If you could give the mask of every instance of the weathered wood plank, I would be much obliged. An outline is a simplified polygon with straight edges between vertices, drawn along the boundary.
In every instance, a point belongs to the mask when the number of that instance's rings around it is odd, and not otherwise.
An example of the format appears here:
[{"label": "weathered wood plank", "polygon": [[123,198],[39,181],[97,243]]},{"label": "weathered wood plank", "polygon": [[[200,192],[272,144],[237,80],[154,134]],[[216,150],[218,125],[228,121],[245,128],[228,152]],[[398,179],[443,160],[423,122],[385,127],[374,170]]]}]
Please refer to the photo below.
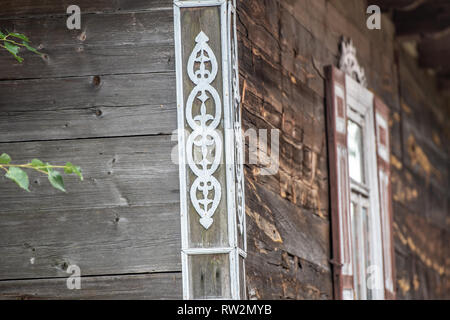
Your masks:
[{"label": "weathered wood plank", "polygon": [[5,212],[1,213],[0,234],[0,252],[2,259],[0,266],[0,279],[24,279],[54,277],[64,277],[68,266],[74,264],[80,267],[83,275],[92,275],[172,271],[181,271],[180,246],[181,246],[179,208],[178,204],[157,205],[138,207],[115,207],[104,209],[66,210],[29,210]]},{"label": "weathered wood plank", "polygon": [[2,176],[0,186],[0,213],[21,210],[52,210],[91,209],[120,206],[148,206],[164,203],[178,203],[179,197],[178,166],[171,161],[171,152],[176,143],[171,141],[171,136],[145,136],[141,137],[77,140],[0,144],[0,150],[9,154],[15,161],[29,161],[35,157],[58,164],[62,164],[68,161],[81,165],[84,171],[85,181],[81,182],[74,177],[68,177],[67,183],[70,194],[66,195],[49,187],[45,177],[36,174],[31,177],[31,193],[20,192],[14,184]]},{"label": "weathered wood plank", "polygon": [[170,73],[144,74],[102,75],[91,77],[75,77],[56,79],[19,80],[11,81],[2,81],[0,88],[0,110],[5,118],[9,112],[36,111],[49,111],[67,109],[83,109],[102,106],[106,107],[147,105],[164,106],[176,104],[175,81],[175,73]]},{"label": "weathered wood plank", "polygon": [[171,9],[146,12],[109,14],[82,14],[82,28],[79,30],[69,30],[66,26],[66,17],[54,16],[33,18],[29,16],[25,19],[8,19],[2,20],[2,28],[11,31],[24,32],[34,45],[44,52],[48,49],[86,47],[108,48],[124,46],[132,46],[138,44],[141,46],[163,44],[173,44],[174,33],[173,26],[173,14]]},{"label": "weathered wood plank", "polygon": [[[180,232],[179,222],[178,167],[169,160],[173,146],[169,136],[142,137],[45,142],[0,144],[0,151],[9,153],[17,161],[25,161],[35,157],[50,159],[55,163],[62,163],[66,159],[82,165],[86,181],[80,182],[73,177],[66,179],[68,194],[64,194],[49,187],[45,178],[39,175],[31,175],[31,193],[22,192],[11,182],[2,177],[0,185],[0,217],[0,251],[3,258],[0,267],[0,278],[12,279],[61,276],[69,263],[77,264],[84,270],[84,274],[108,274],[157,271],[179,271]],[[35,231],[39,224],[39,232]]]},{"label": "weathered wood plank", "polygon": [[0,142],[44,140],[101,137],[111,137],[137,135],[171,134],[176,128],[176,105],[148,105],[129,107],[96,107],[81,109],[68,109],[53,111],[7,112],[0,112]]},{"label": "weathered wood plank", "polygon": [[[419,62],[420,66],[424,68],[432,68],[441,73],[450,73],[450,67],[447,62],[450,54],[450,35],[447,34],[440,37],[434,38],[425,39],[418,43]],[[450,15],[450,6],[449,8],[449,17]],[[450,26],[450,20],[449,23]]]},{"label": "weathered wood plank", "polygon": [[[429,115],[424,115],[420,118],[422,114],[420,113],[417,115],[413,114],[413,118],[407,117],[403,123],[402,132],[404,140],[403,147],[403,164],[425,180],[428,187],[428,183],[433,183],[437,186],[442,186],[443,190],[447,190],[448,182],[448,156],[445,152],[445,146],[438,146],[432,141],[433,133],[436,134],[439,140],[442,138],[444,142],[446,137],[443,137],[442,132],[436,133],[436,129],[437,125],[432,124],[437,122]],[[419,124],[422,119],[423,123]]]},{"label": "weathered wood plank", "polygon": [[275,300],[331,300],[333,296],[332,293],[332,281],[331,273],[321,268],[283,250],[273,250],[269,249],[261,242],[254,240],[257,246],[259,251],[250,251],[246,262],[248,296],[250,299]]},{"label": "weathered wood plank", "polygon": [[247,208],[248,256],[246,264],[247,280],[247,287],[249,298],[266,299],[331,299],[332,293],[331,271],[329,265],[329,223],[314,215],[309,211],[294,207],[291,203],[266,190],[264,186],[247,178],[246,189]]},{"label": "weathered wood plank", "polygon": [[441,32],[448,28],[450,24],[450,3],[446,0],[435,0],[431,1],[427,1],[411,10],[403,11],[396,11],[393,17],[393,19],[396,25],[396,31],[398,35],[430,34]]},{"label": "weathered wood plank", "polygon": [[[240,65],[244,85],[243,94],[243,124],[245,129],[280,129],[279,153],[279,170],[273,176],[259,176],[261,164],[246,165],[246,204],[248,243],[248,257],[246,263],[248,297],[254,299],[329,299],[332,295],[332,282],[329,263],[330,253],[329,237],[327,169],[324,124],[324,84],[320,74],[320,68],[334,60],[333,55],[317,37],[311,35],[302,24],[304,20],[294,18],[285,8],[293,5],[294,1],[238,1]],[[297,13],[302,14],[305,10],[303,6]]]},{"label": "weathered wood plank", "polygon": [[35,46],[46,55],[43,58],[25,51],[22,54],[25,59],[25,63],[19,64],[4,50],[0,52],[0,63],[2,67],[1,79],[39,78],[107,74],[174,71],[173,17],[172,10],[157,11],[140,13],[83,15],[83,28],[79,30],[68,30],[65,25],[65,17],[56,17],[4,20],[2,24],[3,28],[27,34]]},{"label": "weathered wood plank", "polygon": [[[265,185],[265,187],[303,209],[311,210],[320,217],[328,217],[328,174],[327,153],[325,143],[325,136],[323,117],[320,113],[322,100],[303,87],[293,87],[283,95],[285,99],[283,105],[283,114],[279,114],[277,110],[269,103],[264,101],[265,96],[259,97],[260,89],[253,86],[248,77],[247,82],[243,113],[244,117],[244,129],[249,130],[256,130],[263,129],[268,130],[281,128],[279,146],[279,170],[273,175],[266,176],[258,175],[259,169],[263,164],[251,166],[251,174],[256,181]],[[246,159],[257,156],[247,147]],[[312,112],[316,117],[307,115]],[[246,138],[246,144],[251,141]],[[292,95],[292,91],[297,93]]]},{"label": "weathered wood plank", "polygon": [[422,218],[411,212],[406,208],[394,201],[394,231],[396,254],[397,280],[397,293],[399,299],[448,299],[449,295],[448,284],[449,277],[448,270],[448,249],[447,245],[450,239],[450,234],[447,230],[443,230],[430,225]]},{"label": "weathered wood plank", "polygon": [[[250,178],[246,178],[246,197],[247,227],[248,237],[250,242],[258,240],[263,241],[273,249],[278,248],[282,248],[288,252],[314,264],[325,270],[330,271],[329,259],[330,255],[329,240],[329,222],[315,215],[309,210],[298,208],[289,201],[284,199],[265,188],[264,186]],[[248,170],[246,167],[246,173],[249,174]]]},{"label": "weathered wood plank", "polygon": [[68,290],[66,284],[66,278],[46,279],[11,281],[0,281],[0,299],[4,300],[21,299],[19,300],[38,299],[131,299],[139,300],[144,299],[182,299],[182,286],[181,273],[160,273],[154,274],[90,277],[81,277],[81,290]]},{"label": "weathered wood plank", "polygon": [[444,229],[446,225],[449,225],[447,220],[448,206],[447,192],[448,188],[426,179],[410,170],[404,165],[400,170],[394,169],[392,173],[392,195],[393,199],[408,209],[408,214],[414,214],[426,220],[432,226]]},{"label": "weathered wood plank", "polygon": [[137,45],[128,47],[123,47],[112,48],[108,51],[103,48],[88,47],[79,49],[77,47],[62,49],[55,49],[50,52],[49,58],[45,60],[36,55],[25,54],[23,58],[27,59],[21,64],[16,63],[3,50],[0,54],[0,64],[4,68],[0,79],[13,79],[67,77],[90,75],[119,74],[163,72],[170,72],[174,71],[174,46],[166,44],[156,45],[152,46],[141,46]]},{"label": "weathered wood plank", "polygon": [[[47,0],[44,2],[38,2],[31,0],[4,0],[2,3],[2,10],[0,14],[0,18],[16,16],[49,15],[66,15],[67,7],[73,4],[73,1],[67,0]],[[131,1],[127,0],[112,1],[108,0],[98,0],[94,1],[86,0],[80,0],[76,3],[80,8],[82,13],[114,12],[121,11],[155,10],[162,8],[169,8],[172,4],[172,0],[135,0]]]}]

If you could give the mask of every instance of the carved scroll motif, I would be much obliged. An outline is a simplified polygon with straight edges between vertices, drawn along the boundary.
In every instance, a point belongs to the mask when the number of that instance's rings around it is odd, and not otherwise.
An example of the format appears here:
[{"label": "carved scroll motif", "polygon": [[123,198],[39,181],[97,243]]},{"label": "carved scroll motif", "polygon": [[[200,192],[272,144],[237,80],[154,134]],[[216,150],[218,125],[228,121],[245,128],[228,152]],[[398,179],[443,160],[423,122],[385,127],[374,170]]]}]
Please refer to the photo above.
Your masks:
[{"label": "carved scroll motif", "polygon": [[[213,222],[213,216],[219,205],[221,198],[221,186],[219,182],[213,175],[219,167],[222,157],[222,137],[217,129],[220,123],[222,111],[221,99],[217,91],[211,84],[215,79],[218,71],[217,59],[208,43],[209,39],[202,30],[195,39],[196,45],[188,60],[187,71],[190,79],[195,85],[188,98],[186,106],[186,122],[193,131],[188,136],[186,145],[187,161],[190,168],[196,177],[190,188],[190,198],[193,206],[200,217],[200,223],[205,229],[209,229]],[[212,115],[208,112],[207,103],[213,110]]]}]

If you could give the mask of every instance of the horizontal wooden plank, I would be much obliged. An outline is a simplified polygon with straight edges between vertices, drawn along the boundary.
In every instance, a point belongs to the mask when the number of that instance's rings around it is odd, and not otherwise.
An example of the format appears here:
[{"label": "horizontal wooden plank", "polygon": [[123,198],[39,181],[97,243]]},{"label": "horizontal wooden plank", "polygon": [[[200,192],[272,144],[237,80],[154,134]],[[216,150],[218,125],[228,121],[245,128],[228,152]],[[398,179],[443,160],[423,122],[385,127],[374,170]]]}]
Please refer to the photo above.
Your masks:
[{"label": "horizontal wooden plank", "polygon": [[156,74],[135,74],[109,75],[89,77],[75,77],[56,79],[19,80],[11,81],[2,81],[0,88],[0,111],[3,117],[8,116],[8,112],[34,111],[90,108],[100,106],[112,107],[119,106],[132,106],[145,105],[164,106],[176,104],[175,81],[175,73],[158,73]]},{"label": "horizontal wooden plank", "polygon": [[67,194],[53,190],[45,177],[39,174],[31,174],[31,193],[26,193],[4,177],[0,178],[0,222],[0,254],[2,258],[0,264],[0,279],[13,279],[61,276],[69,264],[78,264],[89,275],[160,271],[180,271],[179,185],[177,165],[173,164],[170,157],[173,145],[169,136],[147,136],[143,137],[78,140],[68,141],[17,143],[0,144],[0,152],[6,152],[19,162],[28,161],[32,158],[50,159],[57,164],[69,160],[82,166],[86,180],[81,182],[71,176],[66,179]]},{"label": "horizontal wooden plank", "polygon": [[[250,242],[263,241],[267,247],[265,250],[277,250],[282,249],[315,265],[326,271],[330,271],[329,259],[331,255],[329,245],[329,222],[315,215],[309,210],[299,208],[287,200],[267,189],[262,185],[250,178],[246,178],[246,198],[247,226],[248,238]],[[256,250],[253,243],[249,245],[249,251]],[[246,170],[247,177],[250,177],[250,171]]]},{"label": "horizontal wooden plank", "polygon": [[[440,37],[432,38],[427,38],[423,40],[418,43],[419,63],[421,67],[426,68],[432,68],[439,73],[446,74],[450,74],[450,67],[447,62],[450,54],[450,34],[447,34]],[[450,6],[449,8],[449,17],[450,15]]]},{"label": "horizontal wooden plank", "polygon": [[[447,190],[449,181],[448,165],[449,161],[446,150],[447,146],[438,146],[432,141],[433,131],[437,134],[437,137],[445,142],[445,137],[442,131],[435,131],[438,127],[435,120],[429,115],[420,114],[418,115],[413,115],[414,120],[407,116],[403,123],[402,132],[404,140],[403,147],[403,164],[409,168],[427,183],[431,183],[443,190]],[[419,121],[423,121],[422,125]]]},{"label": "horizontal wooden plank", "polygon": [[87,47],[109,48],[123,46],[143,45],[169,44],[173,43],[174,32],[173,29],[173,11],[170,9],[146,12],[111,14],[81,14],[82,28],[79,30],[69,30],[66,26],[66,17],[57,16],[41,17],[28,17],[25,19],[12,19],[2,20],[2,28],[8,30],[12,30],[25,33],[34,45],[44,52],[48,49],[62,48]]},{"label": "horizontal wooden plank", "polygon": [[0,213],[21,210],[54,210],[91,209],[122,206],[148,206],[164,203],[178,203],[179,196],[178,166],[171,161],[171,152],[176,143],[171,141],[171,136],[145,136],[141,137],[56,141],[0,144],[0,150],[9,154],[15,161],[22,162],[29,161],[35,157],[57,164],[63,164],[66,160],[82,166],[86,181],[80,182],[74,177],[68,177],[67,184],[68,194],[61,193],[49,187],[49,183],[46,178],[38,174],[31,176],[31,193],[22,192],[11,182],[2,177],[0,181]]},{"label": "horizontal wooden plank", "polygon": [[289,201],[284,199],[268,190],[264,186],[250,178],[247,170],[246,197],[246,203],[248,243],[248,256],[246,264],[248,294],[250,299],[332,299],[332,286],[331,271],[329,265],[329,226],[328,222],[314,215],[311,211],[298,208]]},{"label": "horizontal wooden plank", "polygon": [[174,63],[174,47],[170,44],[156,44],[152,46],[123,46],[106,50],[102,48],[91,47],[83,48],[76,47],[50,50],[47,60],[36,55],[24,54],[25,61],[21,64],[17,62],[6,52],[0,52],[0,63],[3,67],[3,71],[0,79],[13,79],[67,77],[90,75],[116,74],[137,73],[166,72],[172,72],[175,70]]},{"label": "horizontal wooden plank", "polygon": [[155,72],[174,71],[173,16],[172,10],[163,10],[150,12],[121,14],[99,14],[82,16],[83,26],[82,30],[67,30],[65,17],[55,17],[3,20],[2,24],[3,28],[26,34],[40,51],[45,54],[42,58],[25,50],[20,54],[25,58],[25,62],[21,63],[16,62],[10,54],[4,50],[0,52],[0,63],[3,67],[0,79],[12,79],[56,77],[106,74]]},{"label": "horizontal wooden plank", "polygon": [[67,275],[66,270],[69,265],[76,265],[80,267],[83,275],[95,275],[171,271],[181,271],[180,249],[181,249],[179,207],[177,203],[139,207],[116,207],[104,209],[64,210],[29,210],[5,212],[0,213],[0,254],[2,258],[0,264],[0,280],[11,279],[25,279],[55,277],[63,277]]},{"label": "horizontal wooden plank", "polygon": [[271,250],[266,248],[262,242],[255,240],[261,251],[254,252],[250,252],[246,261],[247,280],[246,284],[249,298],[261,300],[330,300],[333,298],[332,289],[332,279],[331,272],[322,269],[302,259],[283,250]]},{"label": "horizontal wooden plank", "polygon": [[[53,15],[57,14],[66,15],[67,8],[75,2],[68,0],[47,0],[44,2],[37,2],[33,0],[4,0],[2,3],[2,10],[0,13],[0,18],[15,16],[49,15]],[[98,0],[94,1],[88,0],[78,0],[76,3],[80,8],[83,13],[108,12],[146,10],[156,10],[160,8],[167,8],[172,6],[172,0],[135,0],[131,1],[125,0],[118,0],[114,1],[106,0]]]},{"label": "horizontal wooden plank", "polygon": [[[57,76],[65,78],[24,81],[3,81],[0,90],[0,95],[5,98],[0,102],[0,120],[5,133],[0,141],[16,141],[94,137],[170,133],[175,129],[176,122],[175,101],[175,76],[173,72],[173,25],[172,10],[159,11],[131,14],[116,14],[88,15],[84,21],[86,25],[83,33],[86,38],[80,39],[81,31],[70,31],[60,26],[64,24],[63,18],[59,17],[7,20],[3,21],[17,30],[30,30],[30,36],[45,49],[54,50],[58,53],[53,60],[51,55],[47,63],[34,55],[22,65],[5,62],[5,68],[12,68],[2,73],[2,79]],[[131,75],[130,72],[150,72],[155,71],[170,71],[169,73],[141,74]],[[104,106],[134,106],[133,108],[121,109],[104,108]],[[75,74],[99,74],[93,77],[71,77]],[[122,75],[101,75],[105,73],[127,73]],[[63,112],[35,112],[63,109]],[[2,55],[0,59],[10,59],[9,55]],[[29,114],[22,114],[21,111],[34,111]]]},{"label": "horizontal wooden plank", "polygon": [[0,111],[0,142],[64,139],[96,137],[107,137],[137,135],[171,134],[176,128],[176,106],[172,104],[167,106],[161,105],[148,105],[129,107],[96,107],[81,109],[68,109],[53,111],[7,112],[6,114]]},{"label": "horizontal wooden plank", "polygon": [[408,209],[408,214],[419,216],[435,227],[440,228],[444,228],[450,226],[447,215],[448,211],[448,197],[447,193],[448,187],[437,185],[415,173],[404,165],[400,170],[394,169],[391,176],[392,188],[392,198]]},{"label": "horizontal wooden plank", "polygon": [[81,277],[81,290],[71,290],[67,289],[66,278],[11,281],[0,281],[0,300],[6,300],[19,299],[23,300],[34,299],[122,299],[130,300],[153,299],[182,299],[182,286],[181,273],[159,273],[157,274],[90,277]]},{"label": "horizontal wooden plank", "polygon": [[396,26],[396,33],[401,36],[406,35],[430,35],[441,32],[446,30],[450,24],[450,3],[446,0],[434,0],[424,2],[419,6],[414,7],[412,10],[402,11],[396,11],[393,17],[394,22]]}]

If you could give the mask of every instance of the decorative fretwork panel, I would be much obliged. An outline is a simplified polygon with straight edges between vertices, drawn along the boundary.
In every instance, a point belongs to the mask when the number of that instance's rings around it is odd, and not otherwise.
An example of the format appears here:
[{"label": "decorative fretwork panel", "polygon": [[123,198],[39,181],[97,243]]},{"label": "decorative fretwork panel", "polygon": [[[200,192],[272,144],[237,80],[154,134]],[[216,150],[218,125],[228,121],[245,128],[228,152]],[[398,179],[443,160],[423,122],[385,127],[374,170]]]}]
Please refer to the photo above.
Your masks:
[{"label": "decorative fretwork panel", "polygon": [[189,299],[230,298],[234,299],[245,298],[245,284],[244,263],[246,242],[245,235],[245,211],[241,117],[235,2],[230,0],[204,0],[200,1],[174,1],[174,7],[177,77],[178,128],[180,168],[180,188],[182,235],[182,257],[184,298]]}]

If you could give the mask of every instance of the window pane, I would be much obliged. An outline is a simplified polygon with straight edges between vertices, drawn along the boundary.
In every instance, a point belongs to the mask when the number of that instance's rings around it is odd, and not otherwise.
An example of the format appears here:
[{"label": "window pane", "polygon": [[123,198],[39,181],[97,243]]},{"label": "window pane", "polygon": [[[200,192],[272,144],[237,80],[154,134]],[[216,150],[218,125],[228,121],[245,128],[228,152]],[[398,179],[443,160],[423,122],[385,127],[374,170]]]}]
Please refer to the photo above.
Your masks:
[{"label": "window pane", "polygon": [[[362,210],[362,214],[364,226],[364,230],[366,235],[365,248],[366,264],[365,266],[366,272],[371,269],[373,262],[372,263],[372,258],[370,242],[371,236],[370,219],[367,208],[363,206]],[[367,287],[367,299],[371,300],[373,297],[371,287],[369,284]]]},{"label": "window pane", "polygon": [[355,202],[351,202],[350,211],[351,215],[351,219],[352,249],[353,271],[354,275],[354,281],[355,299],[359,299],[361,294],[361,290],[360,271],[359,273],[360,267],[360,258],[358,254],[358,240],[357,229],[358,231],[357,224],[358,226],[357,219],[357,206]]},{"label": "window pane", "polygon": [[350,177],[354,180],[360,183],[364,183],[365,181],[364,177],[363,152],[363,141],[362,130],[361,126],[350,120],[348,122],[348,138],[349,160],[349,167]]}]

